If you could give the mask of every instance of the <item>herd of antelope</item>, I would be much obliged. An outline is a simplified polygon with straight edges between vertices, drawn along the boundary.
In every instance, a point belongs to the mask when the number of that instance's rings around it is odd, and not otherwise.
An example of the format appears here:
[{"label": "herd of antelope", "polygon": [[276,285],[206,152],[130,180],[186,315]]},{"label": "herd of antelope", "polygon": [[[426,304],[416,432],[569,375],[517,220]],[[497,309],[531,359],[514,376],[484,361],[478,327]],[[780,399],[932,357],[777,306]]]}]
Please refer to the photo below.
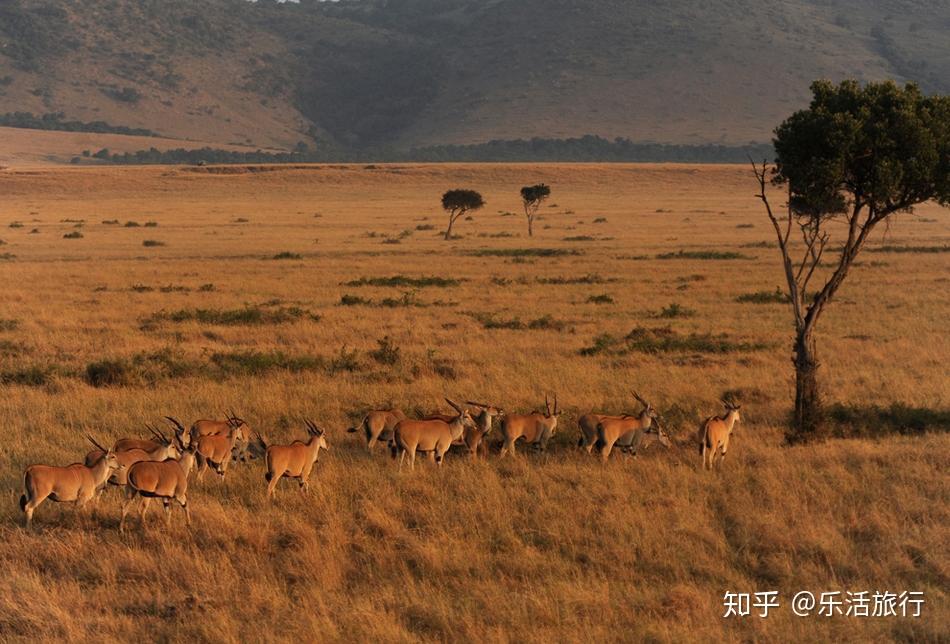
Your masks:
[{"label": "herd of antelope", "polygon": [[[152,498],[163,502],[166,524],[170,526],[172,505],[176,502],[184,511],[186,524],[191,524],[187,498],[188,479],[193,469],[198,482],[209,468],[224,479],[230,462],[264,458],[267,496],[271,499],[281,478],[297,479],[301,490],[307,490],[309,477],[323,450],[329,450],[325,430],[305,419],[307,438],[286,445],[270,444],[234,413],[228,412],[225,420],[197,420],[188,429],[175,417],[165,416],[173,428],[170,436],[147,423],[151,438],[121,438],[108,449],[87,435],[95,449],[87,454],[84,461],[63,467],[37,464],[25,468],[24,491],[19,503],[29,529],[36,509],[44,500],[75,503],[80,507],[99,498],[108,485],[122,487],[124,497],[119,528],[124,532],[127,515],[137,499],[140,503],[140,523],[144,528],[146,512]],[[497,406],[469,401],[466,408],[446,398],[455,413],[435,414],[412,420],[398,409],[371,410],[349,433],[362,433],[369,451],[379,444],[387,446],[393,459],[398,458],[400,469],[408,453],[410,469],[414,469],[416,453],[423,453],[440,465],[453,447],[475,458],[489,454],[488,436],[497,417],[500,435],[499,456],[514,455],[517,442],[543,453],[556,430],[561,413],[555,393],[552,405],[545,395],[545,410],[523,414],[507,413]],[[633,392],[642,409],[638,414],[613,415],[590,413],[578,418],[580,437],[577,446],[590,454],[596,447],[605,463],[614,448],[632,455],[656,441],[668,448],[672,444],[655,408],[637,393]],[[734,426],[739,420],[739,405],[724,400],[725,413],[707,418],[701,423],[696,437],[705,469],[722,466]]]}]

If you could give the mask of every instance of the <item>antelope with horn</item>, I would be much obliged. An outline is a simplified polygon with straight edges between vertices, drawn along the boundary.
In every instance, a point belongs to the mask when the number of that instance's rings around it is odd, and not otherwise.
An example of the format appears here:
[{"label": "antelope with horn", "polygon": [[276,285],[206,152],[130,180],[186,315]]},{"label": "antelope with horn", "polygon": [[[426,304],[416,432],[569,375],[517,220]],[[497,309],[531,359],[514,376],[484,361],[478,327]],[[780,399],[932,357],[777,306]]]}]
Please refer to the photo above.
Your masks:
[{"label": "antelope with horn", "polygon": [[527,445],[537,447],[543,452],[550,437],[555,433],[559,417],[562,413],[558,407],[557,394],[555,393],[553,410],[546,394],[545,397],[545,413],[535,411],[528,414],[510,414],[503,416],[500,422],[500,429],[504,442],[500,452],[502,457],[507,454],[516,455],[515,446],[517,441],[523,439]]},{"label": "antelope with horn", "polygon": [[406,415],[399,409],[384,409],[382,410],[372,410],[368,412],[357,426],[347,429],[347,433],[354,433],[361,432],[366,440],[367,449],[371,452],[377,443],[387,443],[391,440],[394,427],[399,422],[406,419]]},{"label": "antelope with horn", "polygon": [[466,427],[473,427],[474,423],[468,411],[447,398],[445,399],[458,413],[449,420],[438,418],[418,420],[405,419],[398,422],[393,431],[393,437],[390,443],[391,456],[394,460],[398,455],[401,468],[406,453],[409,454],[410,469],[414,469],[415,456],[417,452],[433,452],[437,464],[441,466],[445,455],[454,441],[459,440],[462,436]]},{"label": "antelope with horn", "polygon": [[[703,468],[711,470],[715,467],[721,467],[727,452],[731,434],[735,424],[740,422],[740,405],[722,400],[726,410],[724,414],[717,416],[712,416],[703,421],[700,426],[697,437],[699,442],[699,450],[703,458]],[[719,455],[718,464],[714,459]]]},{"label": "antelope with horn", "polygon": [[205,434],[192,439],[196,449],[197,471],[197,480],[201,480],[204,473],[210,464],[220,476],[224,477],[238,441],[243,441],[246,448],[247,442],[247,434],[248,428],[245,422],[233,416],[229,416],[229,430],[225,433]]},{"label": "antelope with horn", "polygon": [[134,447],[120,451],[114,450],[108,450],[96,442],[91,437],[87,437],[96,449],[86,454],[86,465],[90,466],[102,458],[108,452],[113,452],[120,466],[108,479],[108,483],[121,486],[126,484],[128,469],[134,464],[141,461],[160,461],[170,458],[176,458],[179,452],[178,448],[171,440],[165,443],[153,442],[153,447],[146,449]]},{"label": "antelope with horn", "polygon": [[299,485],[302,492],[307,490],[309,477],[314,466],[319,458],[320,449],[329,450],[324,430],[309,420],[304,420],[309,437],[306,442],[297,440],[288,445],[268,445],[259,433],[257,437],[261,444],[266,446],[265,458],[266,468],[265,478],[268,482],[267,492],[268,498],[273,498],[279,480],[284,477],[299,479]]},{"label": "antelope with horn", "polygon": [[92,466],[76,463],[64,467],[35,464],[26,468],[24,475],[24,494],[20,497],[19,504],[26,517],[25,527],[31,528],[33,513],[40,504],[48,498],[56,502],[74,502],[81,508],[96,496],[98,490],[120,466],[113,451],[109,450]]},{"label": "antelope with horn", "polygon": [[[172,441],[162,433],[157,430],[151,425],[146,423],[146,427],[153,436],[153,439],[125,438],[119,439],[113,444],[112,451],[118,453],[133,450],[140,450],[149,452],[169,445]],[[104,450],[98,447],[87,453],[84,461],[87,466],[91,466],[104,454]]]},{"label": "antelope with horn", "polygon": [[128,471],[125,493],[126,500],[122,508],[119,530],[124,533],[126,517],[136,497],[141,498],[140,515],[140,523],[144,531],[145,525],[145,518],[149,502],[153,498],[161,499],[163,503],[167,528],[171,526],[171,505],[174,500],[181,506],[185,514],[186,524],[190,526],[190,513],[187,502],[188,477],[195,463],[196,457],[196,446],[192,444],[186,448],[179,437],[178,442],[181,452],[177,459],[171,458],[156,462],[143,461],[133,464]]},{"label": "antelope with horn", "polygon": [[[669,447],[669,441],[665,434],[659,435],[658,430],[653,427],[658,415],[655,408],[634,390],[633,394],[637,401],[643,405],[641,412],[635,416],[627,415],[619,417],[602,417],[596,427],[596,444],[600,446],[602,460],[606,463],[615,443],[628,448],[636,439],[639,444],[643,439],[643,433],[650,432],[657,435],[662,443],[665,438],[665,445]],[[586,436],[581,440],[587,440]]]},{"label": "antelope with horn", "polygon": [[488,444],[486,437],[491,431],[494,419],[506,413],[502,408],[472,401],[466,401],[470,405],[479,408],[479,412],[473,416],[474,427],[465,427],[462,438],[453,444],[464,446],[473,459],[479,455],[487,456]]},{"label": "antelope with horn", "polygon": [[[603,420],[610,419],[626,419],[634,424],[642,416],[644,409],[637,415],[630,414],[612,415],[593,412],[582,415],[578,420],[578,425],[581,432],[580,438],[578,442],[578,447],[591,453],[598,442],[597,427]],[[637,393],[633,392],[635,398],[642,402]]]}]

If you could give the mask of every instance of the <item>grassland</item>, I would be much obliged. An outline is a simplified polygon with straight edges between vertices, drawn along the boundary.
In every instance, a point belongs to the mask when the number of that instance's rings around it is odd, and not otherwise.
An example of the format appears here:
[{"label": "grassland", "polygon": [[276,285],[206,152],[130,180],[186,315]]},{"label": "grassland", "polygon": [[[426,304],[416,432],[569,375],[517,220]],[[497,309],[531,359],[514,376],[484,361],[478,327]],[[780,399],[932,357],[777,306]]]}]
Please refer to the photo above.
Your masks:
[{"label": "grassland", "polygon": [[[783,276],[747,170],[739,167],[555,165],[261,167],[257,168],[63,168],[0,171],[0,300],[0,410],[6,441],[0,454],[0,639],[83,641],[448,641],[942,641],[949,631],[950,509],[946,319],[950,318],[946,252],[865,254],[820,328],[823,382],[849,437],[810,447],[783,447],[782,433],[792,394],[789,314],[781,301],[736,299],[775,290]],[[162,531],[156,512],[149,531],[118,535],[118,495],[109,493],[92,516],[47,503],[36,512],[37,533],[24,532],[17,503],[27,463],[72,463],[87,451],[83,431],[106,440],[140,433],[167,413],[192,421],[230,407],[274,441],[301,436],[303,416],[329,428],[331,450],[318,465],[307,497],[282,484],[273,507],[265,501],[261,464],[236,465],[224,482],[206,481],[190,490],[194,527]],[[439,472],[425,462],[413,473],[399,472],[382,452],[369,456],[347,428],[369,407],[392,403],[412,412],[443,410],[442,396],[489,401],[512,410],[530,410],[555,390],[566,412],[548,454],[473,463],[451,456]],[[634,387],[662,411],[675,443],[603,465],[575,451],[577,416],[591,410],[630,411]],[[928,600],[921,619],[795,618],[787,603],[798,590],[920,590]],[[742,399],[744,417],[722,473],[702,473],[692,439],[696,425],[726,394]],[[874,246],[947,248],[950,233],[946,212],[929,204],[873,239]],[[455,186],[481,189],[489,205],[472,220],[458,222],[456,241],[441,240],[440,193]],[[780,590],[784,605],[769,618],[721,619],[724,591]],[[530,240],[517,210],[519,186],[544,181],[554,189]]]}]

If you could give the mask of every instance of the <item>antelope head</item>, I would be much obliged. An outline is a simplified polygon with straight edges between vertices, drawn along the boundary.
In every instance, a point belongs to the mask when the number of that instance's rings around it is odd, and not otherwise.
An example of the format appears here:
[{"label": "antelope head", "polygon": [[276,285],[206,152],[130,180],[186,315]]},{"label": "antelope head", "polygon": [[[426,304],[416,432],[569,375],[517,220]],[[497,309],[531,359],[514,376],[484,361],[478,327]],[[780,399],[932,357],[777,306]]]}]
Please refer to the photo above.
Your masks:
[{"label": "antelope head", "polygon": [[502,415],[506,412],[502,408],[473,401],[466,401],[468,405],[476,407],[482,410],[478,416],[479,420],[483,420],[484,427],[483,428],[486,434],[491,431],[494,418]]},{"label": "antelope head", "polygon": [[[166,416],[165,418],[173,425],[173,429],[179,445],[183,448],[188,444],[190,444],[191,440],[190,434],[182,424],[175,417]],[[187,444],[185,441],[187,438]]]},{"label": "antelope head", "polygon": [[457,418],[463,427],[475,428],[476,425],[470,413],[467,409],[463,408],[451,400],[446,397],[445,400],[457,413]]},{"label": "antelope head", "polygon": [[317,441],[317,453],[319,454],[319,449],[329,450],[329,446],[326,440],[326,434],[325,430],[319,427],[314,423],[308,419],[305,419],[305,423],[309,434]]},{"label": "antelope head", "polygon": [[658,417],[653,417],[653,422],[650,428],[644,431],[651,434],[655,434],[656,439],[666,448],[671,448],[672,443],[668,434],[661,425]]},{"label": "antelope head", "polygon": [[86,438],[98,449],[104,454],[100,462],[104,462],[107,470],[111,472],[120,468],[120,465],[113,450],[105,448],[96,441],[90,436],[86,434]]},{"label": "antelope head", "polygon": [[736,403],[724,400],[721,400],[727,412],[727,416],[732,416],[735,423],[739,423],[741,419],[739,411],[741,407],[741,404],[736,404]]},{"label": "antelope head", "polygon": [[146,424],[146,428],[150,431],[158,442],[166,448],[166,458],[179,458],[181,451],[179,448],[180,440],[174,441],[168,437],[162,432],[149,424]]},{"label": "antelope head", "polygon": [[633,391],[634,398],[643,405],[643,409],[640,414],[641,418],[648,419],[655,422],[658,418],[657,410],[647,401],[643,398],[635,391]]}]

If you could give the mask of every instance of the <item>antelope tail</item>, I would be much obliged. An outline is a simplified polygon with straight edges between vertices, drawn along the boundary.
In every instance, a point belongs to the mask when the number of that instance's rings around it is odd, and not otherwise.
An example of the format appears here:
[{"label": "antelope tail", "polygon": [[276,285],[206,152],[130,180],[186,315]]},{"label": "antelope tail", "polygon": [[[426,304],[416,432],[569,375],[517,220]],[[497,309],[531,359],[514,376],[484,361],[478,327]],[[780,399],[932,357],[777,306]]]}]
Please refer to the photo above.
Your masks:
[{"label": "antelope tail", "polygon": [[273,477],[273,473],[269,471],[265,473],[265,479],[268,483],[269,482],[271,481]]},{"label": "antelope tail", "polygon": [[25,494],[22,494],[19,500],[19,504],[21,511],[25,511],[25,507],[27,502],[27,498]]}]

